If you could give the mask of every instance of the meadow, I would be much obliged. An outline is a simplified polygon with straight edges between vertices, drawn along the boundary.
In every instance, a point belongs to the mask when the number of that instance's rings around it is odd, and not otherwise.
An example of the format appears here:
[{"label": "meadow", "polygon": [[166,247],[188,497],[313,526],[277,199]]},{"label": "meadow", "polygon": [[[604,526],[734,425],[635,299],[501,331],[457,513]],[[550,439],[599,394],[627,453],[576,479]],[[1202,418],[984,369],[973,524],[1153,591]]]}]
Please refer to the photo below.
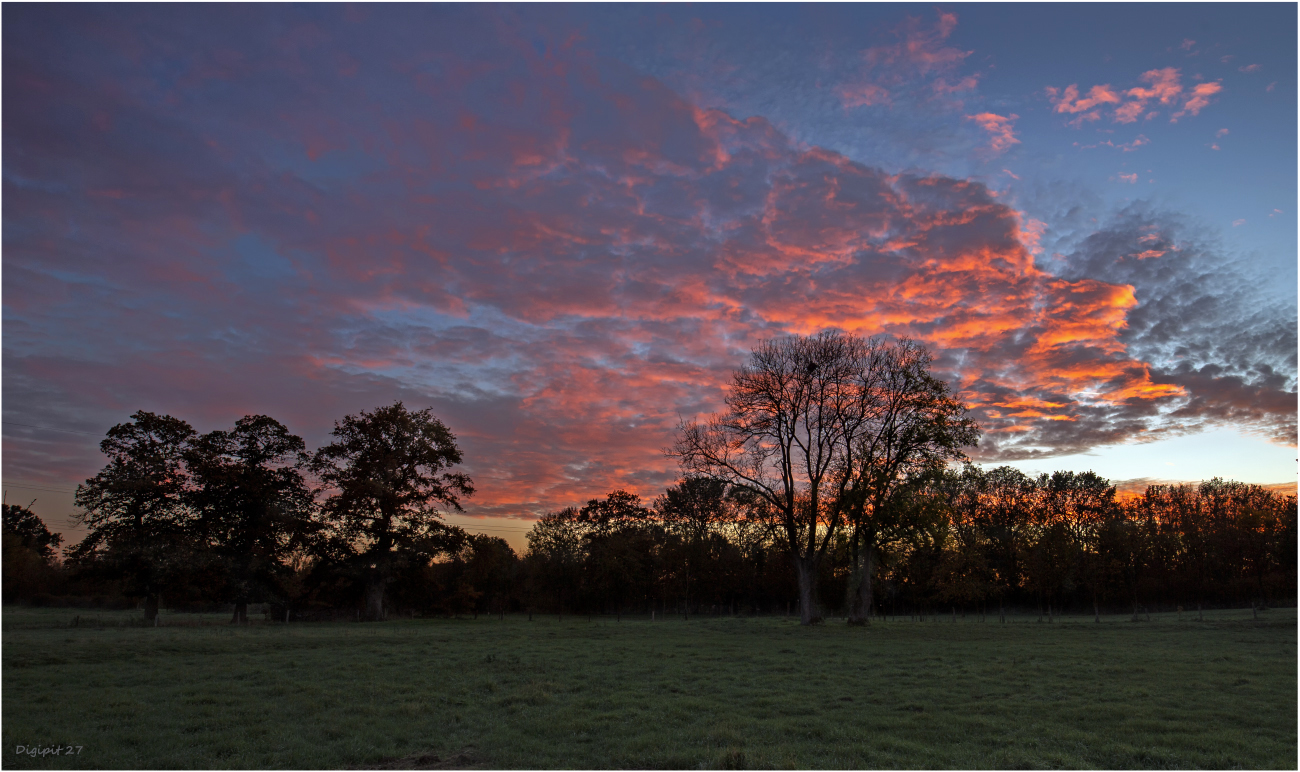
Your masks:
[{"label": "meadow", "polygon": [[[1295,609],[1214,611],[1199,623],[1193,614],[1159,614],[1135,623],[1128,617],[1058,617],[1052,624],[1014,615],[1007,624],[968,618],[893,619],[854,629],[836,621],[808,628],[784,618],[722,617],[662,620],[567,617],[402,620],[379,623],[258,623],[232,628],[219,616],[162,614],[162,628],[135,626],[140,613],[8,608],[3,614],[3,767],[8,768],[858,768],[1295,768],[1297,763],[1297,619]],[[78,755],[18,755],[17,747],[81,746]]]}]

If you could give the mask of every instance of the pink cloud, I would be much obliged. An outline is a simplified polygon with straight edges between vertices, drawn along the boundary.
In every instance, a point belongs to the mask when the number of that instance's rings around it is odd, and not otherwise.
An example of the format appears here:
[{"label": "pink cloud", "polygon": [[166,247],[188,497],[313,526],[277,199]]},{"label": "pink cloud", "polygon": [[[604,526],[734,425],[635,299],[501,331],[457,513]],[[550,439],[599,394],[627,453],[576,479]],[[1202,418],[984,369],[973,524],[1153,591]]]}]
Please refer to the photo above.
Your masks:
[{"label": "pink cloud", "polygon": [[1159,112],[1147,109],[1153,105],[1172,106],[1182,102],[1182,106],[1171,118],[1172,123],[1187,114],[1196,115],[1208,104],[1212,95],[1222,90],[1220,82],[1196,84],[1189,94],[1182,88],[1180,71],[1176,68],[1166,67],[1145,72],[1138,79],[1146,85],[1129,88],[1121,93],[1108,85],[1098,85],[1091,88],[1087,97],[1080,97],[1077,85],[1071,85],[1062,90],[1052,87],[1047,87],[1046,92],[1055,112],[1079,115],[1065,125],[1079,129],[1085,121],[1094,121],[1102,118],[1102,109],[1109,109],[1113,122],[1125,124],[1135,123],[1141,116],[1150,121]]},{"label": "pink cloud", "polygon": [[1161,104],[1168,105],[1173,103],[1182,92],[1179,69],[1170,67],[1147,71],[1140,76],[1139,80],[1149,84],[1149,88],[1137,87],[1127,90],[1126,95],[1144,103],[1151,100],[1158,100]]},{"label": "pink cloud", "polygon": [[1072,84],[1059,93],[1056,88],[1048,87],[1046,91],[1055,111],[1059,113],[1076,113],[1083,112],[1103,104],[1114,104],[1120,102],[1120,96],[1108,85],[1096,85],[1091,88],[1087,97],[1080,99],[1077,85]]},{"label": "pink cloud", "polygon": [[1238,68],[1240,72],[1245,73],[1251,73],[1259,71],[1261,69],[1261,65],[1257,64],[1251,64]]},{"label": "pink cloud", "polygon": [[973,121],[990,134],[990,148],[993,154],[998,154],[1004,152],[1012,145],[1021,142],[1014,135],[1014,122],[1019,116],[1015,114],[1004,116],[986,112],[975,115],[969,115],[965,118]]},{"label": "pink cloud", "polygon": [[1145,108],[1145,102],[1141,101],[1130,101],[1115,109],[1114,121],[1121,123],[1132,123],[1136,121]]},{"label": "pink cloud", "polygon": [[1200,110],[1210,104],[1210,97],[1222,90],[1220,81],[1197,84],[1193,89],[1190,97],[1184,104],[1182,109],[1171,116],[1171,122],[1176,122],[1178,118],[1188,114],[1195,116],[1199,114]]},{"label": "pink cloud", "polygon": [[[479,492],[469,503],[474,513],[526,517],[620,487],[651,496],[678,474],[659,449],[670,444],[678,418],[719,409],[731,373],[756,342],[773,336],[826,329],[917,337],[939,352],[939,366],[990,433],[980,448],[989,458],[1114,442],[1162,430],[1158,410],[1194,397],[1130,351],[1124,334],[1143,298],[1132,283],[1050,274],[1035,258],[1047,228],[1012,208],[979,181],[917,172],[891,173],[791,138],[760,116],[740,120],[690,101],[640,72],[598,58],[563,33],[536,43],[493,16],[489,34],[458,54],[448,49],[468,33],[401,51],[383,50],[341,73],[332,53],[321,67],[335,82],[301,69],[303,51],[259,46],[213,90],[182,104],[99,90],[99,72],[46,93],[17,79],[13,98],[31,106],[5,127],[25,151],[6,161],[19,174],[51,169],[67,192],[14,187],[6,198],[6,221],[23,224],[7,247],[6,398],[28,411],[81,417],[100,430],[140,407],[190,417],[204,429],[219,428],[247,412],[270,412],[319,445],[337,416],[397,400],[433,408],[458,435]],[[957,18],[945,13],[933,30],[903,31],[896,52],[877,55],[878,73],[941,73],[966,55],[943,50]],[[94,472],[95,454],[63,452],[49,442],[5,437],[5,473],[48,468],[67,478]],[[40,121],[85,103],[91,94],[120,119],[104,131],[85,120],[52,133]],[[1014,115],[970,115],[999,153],[1015,144]],[[1135,239],[1107,254],[1152,258],[1165,244]],[[380,64],[395,72],[384,92],[370,92],[359,75]],[[128,84],[147,83],[147,60],[121,64]],[[50,214],[64,205],[79,213],[78,229]],[[47,76],[68,77],[61,62]]]},{"label": "pink cloud", "polygon": [[1117,175],[1118,180],[1131,184],[1135,184],[1137,180],[1138,175],[1135,173],[1125,174],[1121,173]]},{"label": "pink cloud", "polygon": [[1126,143],[1116,143],[1112,140],[1108,139],[1092,145],[1079,146],[1083,149],[1092,149],[1100,147],[1108,147],[1118,149],[1122,152],[1132,152],[1145,145],[1150,144],[1150,140],[1144,135],[1140,134],[1131,141]]},{"label": "pink cloud", "polygon": [[891,33],[897,42],[865,48],[861,53],[863,71],[851,81],[837,86],[835,90],[845,108],[890,104],[896,91],[929,93],[930,98],[941,99],[977,88],[979,74],[961,74],[958,69],[971,53],[946,45],[945,41],[956,27],[958,17],[952,13],[941,13],[933,27],[926,27],[920,19],[910,17]]},{"label": "pink cloud", "polygon": [[883,104],[888,104],[890,100],[889,90],[881,86],[871,83],[861,83],[857,84],[840,86],[837,90],[840,95],[842,103],[845,108],[851,108]]},{"label": "pink cloud", "polygon": [[965,91],[971,91],[978,87],[978,75],[969,75],[961,78],[954,83],[949,84],[944,78],[936,78],[932,86],[934,92],[938,95],[943,96]]}]

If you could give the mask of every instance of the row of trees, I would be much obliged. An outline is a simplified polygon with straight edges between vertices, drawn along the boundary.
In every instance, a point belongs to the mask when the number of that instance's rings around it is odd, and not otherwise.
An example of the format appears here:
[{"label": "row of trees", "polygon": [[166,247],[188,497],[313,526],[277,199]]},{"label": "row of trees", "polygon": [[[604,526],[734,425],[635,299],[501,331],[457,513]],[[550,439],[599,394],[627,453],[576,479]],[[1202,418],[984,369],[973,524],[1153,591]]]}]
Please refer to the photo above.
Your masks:
[{"label": "row of trees", "polygon": [[[470,478],[451,469],[462,460],[454,437],[428,410],[411,412],[400,403],[337,421],[331,443],[310,454],[302,441],[269,416],[247,416],[229,430],[199,435],[181,419],[141,412],[110,430],[101,447],[110,462],[76,492],[88,537],[67,551],[65,579],[114,584],[155,616],[160,596],[224,599],[243,620],[250,602],[269,601],[304,609],[359,608],[367,619],[381,619],[389,607],[427,613],[535,608],[563,612],[776,610],[795,604],[804,623],[816,623],[824,609],[840,609],[856,624],[884,604],[916,606],[1091,603],[1092,608],[1161,600],[1196,603],[1294,594],[1295,498],[1220,480],[1192,487],[1152,487],[1140,498],[1119,503],[1113,487],[1094,474],[1063,473],[1032,479],[1009,467],[985,472],[962,462],[980,432],[944,382],[930,375],[930,353],[915,343],[828,333],[764,342],[734,377],[724,411],[701,422],[683,423],[673,450],[687,475],[649,505],[625,491],[543,516],[528,535],[529,550],[520,558],[501,539],[469,535],[440,519],[474,491]],[[28,518],[24,545],[45,541],[45,564],[55,543],[35,532]],[[6,507],[6,560],[13,539]]]},{"label": "row of trees", "polygon": [[278,421],[263,415],[244,417],[231,429],[199,435],[184,420],[142,411],[109,430],[100,448],[110,461],[99,473],[78,487],[75,500],[89,535],[66,552],[66,562],[79,580],[117,583],[123,594],[144,599],[146,618],[155,618],[161,593],[193,594],[192,587],[204,587],[234,604],[236,621],[246,621],[248,603],[291,598],[306,569],[329,567],[333,575],[347,577],[364,588],[364,609],[367,619],[382,619],[388,586],[407,564],[427,563],[459,546],[465,533],[442,524],[442,508],[460,509],[460,499],[474,492],[470,478],[448,469],[462,460],[453,435],[429,410],[411,411],[400,403],[336,421],[332,442],[312,453]]},{"label": "row of trees", "polygon": [[[1092,473],[1059,472],[1034,478],[1008,466],[985,471],[970,465],[904,484],[879,510],[872,536],[877,552],[866,613],[1030,608],[1087,610],[1094,613],[1162,604],[1195,607],[1295,598],[1296,584],[1296,499],[1260,487],[1215,479],[1196,486],[1151,486],[1142,495],[1120,500],[1109,482]],[[690,478],[672,487],[649,507],[623,491],[543,518],[529,534],[529,548],[518,567],[520,601],[558,613],[664,613],[781,612],[805,601],[780,519],[712,479]],[[852,531],[844,530],[831,540],[814,580],[823,608],[851,617],[862,602],[860,553],[854,555]]]},{"label": "row of trees", "polygon": [[[1162,604],[1192,607],[1294,599],[1296,588],[1296,499],[1252,485],[1214,480],[1195,486],[1150,486],[1142,495],[1120,500],[1107,481],[1093,474],[1062,472],[1032,478],[1009,466],[985,471],[968,465],[901,488],[879,530],[869,610],[893,614],[1014,607],[1099,612]],[[640,614],[787,613],[802,602],[788,545],[770,511],[714,480],[688,477],[648,504],[623,491],[542,517],[528,535],[528,549],[519,556],[501,539],[443,528],[433,544],[397,552],[390,563],[387,604],[405,613],[442,614],[536,611],[562,614]],[[245,572],[195,544],[171,543],[185,559],[154,563],[149,575],[175,602],[260,600],[301,616],[366,607],[368,566],[321,549],[331,543],[322,530],[287,562],[263,572],[260,584],[235,583]],[[59,541],[26,507],[5,507],[5,594],[35,592],[61,580],[58,569],[50,564]],[[847,615],[858,598],[850,533],[844,531],[833,542],[815,580],[826,611]],[[106,551],[100,562],[69,562],[62,580],[117,577],[119,590],[139,598],[143,585]],[[92,580],[82,591],[103,591]]]}]

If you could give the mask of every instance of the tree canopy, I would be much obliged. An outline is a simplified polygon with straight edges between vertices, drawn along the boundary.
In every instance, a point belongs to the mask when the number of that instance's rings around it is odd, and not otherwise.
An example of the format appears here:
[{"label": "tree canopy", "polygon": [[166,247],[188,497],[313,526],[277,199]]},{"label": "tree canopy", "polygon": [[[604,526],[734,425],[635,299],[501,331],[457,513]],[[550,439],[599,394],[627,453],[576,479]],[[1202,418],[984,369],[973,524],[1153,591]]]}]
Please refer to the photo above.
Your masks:
[{"label": "tree canopy", "polygon": [[472,482],[464,473],[447,471],[463,459],[450,430],[427,409],[411,411],[400,403],[350,415],[335,423],[334,441],[316,451],[312,467],[331,494],[322,505],[322,515],[342,553],[348,555],[365,576],[365,614],[368,619],[383,619],[385,590],[399,564],[415,556],[437,554],[458,532],[442,524],[442,509],[461,510],[460,500],[474,493]]}]

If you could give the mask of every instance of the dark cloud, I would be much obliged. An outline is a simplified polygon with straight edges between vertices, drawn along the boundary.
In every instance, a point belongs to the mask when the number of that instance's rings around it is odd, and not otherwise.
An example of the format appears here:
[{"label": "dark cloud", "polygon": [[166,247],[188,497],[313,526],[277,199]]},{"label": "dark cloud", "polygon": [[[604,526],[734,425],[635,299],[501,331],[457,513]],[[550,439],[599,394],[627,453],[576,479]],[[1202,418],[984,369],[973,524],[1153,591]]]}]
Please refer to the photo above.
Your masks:
[{"label": "dark cloud", "polygon": [[1246,260],[1230,258],[1214,240],[1176,216],[1139,203],[1116,215],[1109,223],[1079,240],[1064,256],[1057,271],[1064,277],[1107,276],[1109,281],[1133,285],[1139,304],[1130,311],[1120,339],[1134,356],[1150,363],[1154,380],[1187,388],[1190,400],[1176,410],[1170,428],[1180,431],[1197,430],[1212,422],[1258,432],[1280,443],[1296,442],[1297,337],[1295,304],[1279,301],[1266,285],[1270,277]]}]

